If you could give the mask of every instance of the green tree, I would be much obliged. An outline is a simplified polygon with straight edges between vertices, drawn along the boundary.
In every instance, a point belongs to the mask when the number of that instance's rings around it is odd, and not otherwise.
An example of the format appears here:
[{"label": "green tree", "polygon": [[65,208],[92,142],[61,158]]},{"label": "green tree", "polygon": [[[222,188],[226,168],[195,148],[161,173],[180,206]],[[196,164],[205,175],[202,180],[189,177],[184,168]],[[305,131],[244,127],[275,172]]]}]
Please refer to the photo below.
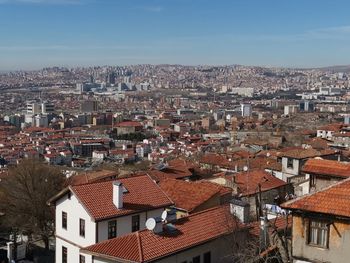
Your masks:
[{"label": "green tree", "polygon": [[47,250],[49,246],[49,237],[54,234],[54,212],[51,208],[47,206],[47,200],[61,190],[64,185],[65,179],[60,170],[42,163],[37,160],[23,160],[19,165],[9,170],[9,176],[0,182],[0,192],[2,196],[0,203],[0,209],[4,214],[4,224],[14,230],[26,234],[30,236],[41,237]]}]

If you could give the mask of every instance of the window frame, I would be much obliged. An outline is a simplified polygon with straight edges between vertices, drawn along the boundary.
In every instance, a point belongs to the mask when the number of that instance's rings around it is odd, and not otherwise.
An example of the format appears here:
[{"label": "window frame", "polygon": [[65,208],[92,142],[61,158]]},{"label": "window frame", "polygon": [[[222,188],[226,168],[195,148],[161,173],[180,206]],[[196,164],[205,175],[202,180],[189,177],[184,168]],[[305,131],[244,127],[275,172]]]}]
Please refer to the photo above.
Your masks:
[{"label": "window frame", "polygon": [[85,228],[86,224],[85,226],[85,220],[81,218],[79,220],[79,233],[80,237],[84,237],[85,239],[85,231],[86,233]]},{"label": "window frame", "polygon": [[[329,248],[330,230],[330,222],[329,222],[325,220],[314,218],[310,218],[308,223],[307,244],[311,246],[327,249]],[[317,236],[312,238],[311,236],[313,233],[312,229],[317,231],[317,235],[319,235],[324,231],[326,241],[325,239],[323,243],[324,244],[314,242],[312,241],[316,239],[316,242],[317,242]],[[313,225],[312,224],[312,223],[321,224],[323,224],[323,226]]]},{"label": "window frame", "polygon": [[201,261],[201,257],[199,254],[198,256],[194,256],[192,259],[192,262],[194,263],[198,262],[194,260],[199,260],[198,263],[202,262]]},{"label": "window frame", "polygon": [[63,211],[62,212],[62,216],[61,214],[62,218],[62,228],[66,230],[67,230],[68,226],[68,216],[67,212]]},{"label": "window frame", "polygon": [[108,221],[108,239],[111,239],[117,237],[117,220],[112,220]]},{"label": "window frame", "polygon": [[133,215],[132,218],[132,232],[135,232],[140,230],[140,215]]},{"label": "window frame", "polygon": [[68,251],[67,247],[63,246],[62,247],[62,263],[68,263]]},{"label": "window frame", "polygon": [[[211,263],[211,251],[207,251],[209,252],[205,252],[203,255],[203,263]],[[207,258],[208,257],[210,258]]]},{"label": "window frame", "polygon": [[287,161],[287,168],[292,169],[294,168],[294,159],[293,158],[289,158],[288,156]]},{"label": "window frame", "polygon": [[80,254],[79,257],[79,263],[85,263],[86,261],[85,256]]}]

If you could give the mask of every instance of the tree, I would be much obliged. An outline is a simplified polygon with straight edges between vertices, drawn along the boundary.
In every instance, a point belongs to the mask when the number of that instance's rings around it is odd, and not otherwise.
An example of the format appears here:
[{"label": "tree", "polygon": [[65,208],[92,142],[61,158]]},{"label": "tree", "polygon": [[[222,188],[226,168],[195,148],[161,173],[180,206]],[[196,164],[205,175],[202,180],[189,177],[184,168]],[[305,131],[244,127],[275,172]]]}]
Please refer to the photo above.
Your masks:
[{"label": "tree", "polygon": [[19,165],[11,169],[8,177],[0,182],[0,191],[2,195],[0,203],[0,209],[4,214],[4,223],[9,227],[15,231],[30,236],[37,236],[42,238],[47,250],[49,246],[49,237],[53,235],[54,231],[54,212],[51,208],[47,206],[47,201],[53,196],[61,190],[64,185],[65,180],[63,175],[60,170],[42,163],[37,160],[23,160]]}]

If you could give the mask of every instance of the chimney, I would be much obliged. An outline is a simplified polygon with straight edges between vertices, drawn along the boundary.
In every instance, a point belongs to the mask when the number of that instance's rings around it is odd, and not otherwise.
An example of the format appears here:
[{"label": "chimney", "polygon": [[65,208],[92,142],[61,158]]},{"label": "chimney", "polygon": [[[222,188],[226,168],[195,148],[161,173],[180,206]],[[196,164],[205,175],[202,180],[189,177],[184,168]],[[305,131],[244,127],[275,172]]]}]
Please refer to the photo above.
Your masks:
[{"label": "chimney", "polygon": [[230,200],[230,210],[231,214],[238,218],[242,223],[248,223],[250,218],[249,217],[250,205],[249,203],[242,200],[237,199],[233,198],[235,199]]},{"label": "chimney", "polygon": [[123,185],[120,181],[116,181],[114,182],[113,183],[113,202],[115,206],[119,209],[122,209],[123,207]]}]

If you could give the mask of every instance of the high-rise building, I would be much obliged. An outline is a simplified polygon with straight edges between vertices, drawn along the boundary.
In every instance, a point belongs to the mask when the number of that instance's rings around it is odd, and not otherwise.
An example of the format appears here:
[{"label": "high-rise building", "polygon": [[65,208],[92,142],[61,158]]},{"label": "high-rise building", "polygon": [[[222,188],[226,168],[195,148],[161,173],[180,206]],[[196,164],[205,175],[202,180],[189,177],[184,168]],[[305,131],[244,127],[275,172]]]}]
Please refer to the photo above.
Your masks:
[{"label": "high-rise building", "polygon": [[245,103],[241,104],[241,111],[242,117],[250,117],[252,114],[252,105],[248,103]]},{"label": "high-rise building", "polygon": [[86,100],[81,103],[81,112],[97,112],[98,110],[98,101],[90,100]]},{"label": "high-rise building", "polygon": [[33,114],[31,115],[40,114],[49,114],[54,112],[55,110],[55,105],[49,102],[29,102],[27,103],[26,112],[28,114]]},{"label": "high-rise building", "polygon": [[41,110],[42,114],[50,114],[55,112],[55,105],[51,103],[47,102],[43,102],[41,105]]},{"label": "high-rise building", "polygon": [[306,100],[302,101],[301,101],[299,105],[299,110],[303,112],[310,112],[314,111],[314,103],[310,101]]},{"label": "high-rise building", "polygon": [[28,102],[26,108],[27,113],[30,114],[40,114],[41,112],[41,104],[36,102]]}]

